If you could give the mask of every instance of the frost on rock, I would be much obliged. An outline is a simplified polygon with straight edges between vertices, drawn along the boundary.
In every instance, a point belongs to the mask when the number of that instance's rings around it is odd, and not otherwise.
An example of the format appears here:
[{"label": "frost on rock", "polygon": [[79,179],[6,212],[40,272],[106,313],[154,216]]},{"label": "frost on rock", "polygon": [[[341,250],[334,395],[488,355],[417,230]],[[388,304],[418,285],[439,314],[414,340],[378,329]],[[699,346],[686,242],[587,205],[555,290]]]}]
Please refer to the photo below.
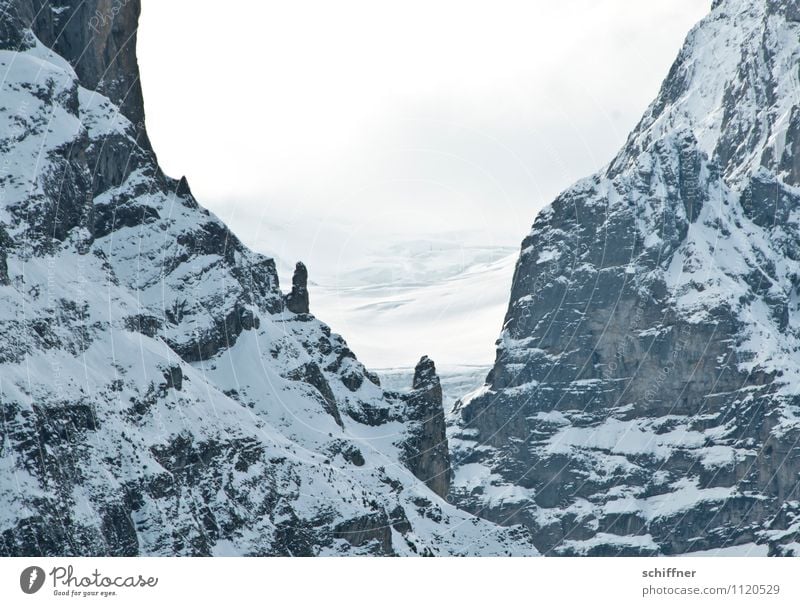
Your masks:
[{"label": "frost on rock", "polygon": [[[447,491],[427,485],[429,465],[411,472],[405,449],[426,422],[407,396],[383,391],[342,339],[309,313],[305,266],[299,265],[290,295],[281,292],[274,260],[248,250],[223,223],[196,203],[186,179],[172,180],[161,172],[147,140],[134,48],[140,2],[133,1],[90,36],[85,25],[100,7],[99,0],[60,2],[57,12],[34,0],[0,0],[0,68],[3,102],[0,111],[0,403],[0,556],[178,555],[334,555],[338,554],[471,555],[535,554],[529,534],[523,527],[505,528],[457,509],[441,497]],[[441,440],[432,448],[448,452],[442,425]]]},{"label": "frost on rock", "polygon": [[483,388],[458,404],[449,433],[456,475],[450,495],[463,507],[503,524],[524,524],[534,533],[536,546],[546,554],[673,554],[757,545],[756,551],[776,555],[796,553],[800,515],[800,175],[800,6],[796,0],[720,0],[688,36],[657,97],[618,154],[605,169],[568,189],[537,217],[521,251],[496,361]]}]

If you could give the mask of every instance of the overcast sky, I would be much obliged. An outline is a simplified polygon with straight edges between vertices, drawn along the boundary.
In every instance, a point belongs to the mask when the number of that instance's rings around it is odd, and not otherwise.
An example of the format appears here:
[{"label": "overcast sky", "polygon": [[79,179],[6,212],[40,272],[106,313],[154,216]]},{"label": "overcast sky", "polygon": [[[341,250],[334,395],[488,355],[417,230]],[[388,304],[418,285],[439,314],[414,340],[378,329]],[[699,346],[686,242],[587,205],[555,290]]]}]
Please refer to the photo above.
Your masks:
[{"label": "overcast sky", "polygon": [[[538,210],[573,182],[608,163],[657,91],[690,28],[709,10],[711,0],[492,0],[318,1],[226,0],[225,4],[194,0],[144,1],[138,42],[149,132],[163,168],[172,176],[186,175],[198,200],[221,216],[250,245],[292,264],[299,257],[309,264],[312,279],[329,280],[334,272],[346,272],[368,250],[393,242],[445,234],[472,243],[518,247]],[[502,314],[487,331],[487,352],[499,329]]]},{"label": "overcast sky", "polygon": [[332,212],[352,220],[416,225],[421,217],[440,227],[478,229],[493,237],[521,239],[539,208],[576,179],[607,163],[656,92],[690,27],[709,10],[709,0],[673,0],[443,1],[264,1],[226,0],[224,11],[217,2],[144,0],[139,53],[145,90],[148,128],[162,165],[170,175],[187,175],[197,197],[216,210],[274,207],[275,217],[288,211]]}]

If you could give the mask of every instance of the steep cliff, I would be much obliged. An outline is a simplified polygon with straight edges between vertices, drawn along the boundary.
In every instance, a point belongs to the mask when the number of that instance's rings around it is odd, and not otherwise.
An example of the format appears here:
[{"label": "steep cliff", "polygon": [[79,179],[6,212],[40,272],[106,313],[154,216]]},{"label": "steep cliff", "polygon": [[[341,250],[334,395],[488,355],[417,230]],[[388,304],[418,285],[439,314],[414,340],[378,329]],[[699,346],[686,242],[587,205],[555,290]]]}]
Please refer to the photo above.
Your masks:
[{"label": "steep cliff", "polygon": [[572,186],[539,214],[522,246],[496,360],[484,387],[458,404],[451,433],[455,471],[452,497],[465,508],[501,523],[523,523],[534,532],[537,547],[547,554],[672,554],[743,545],[752,553],[800,554],[800,165],[800,6],[796,0],[718,0],[708,16],[690,33],[661,90],[617,157],[603,171]]},{"label": "steep cliff", "polygon": [[445,497],[449,491],[451,476],[451,471],[443,404],[442,388],[432,360],[425,355],[416,366],[411,392],[405,396],[406,404],[406,413],[404,417],[410,420],[409,435],[404,444],[404,460],[414,475],[425,482],[428,487],[441,497]]}]

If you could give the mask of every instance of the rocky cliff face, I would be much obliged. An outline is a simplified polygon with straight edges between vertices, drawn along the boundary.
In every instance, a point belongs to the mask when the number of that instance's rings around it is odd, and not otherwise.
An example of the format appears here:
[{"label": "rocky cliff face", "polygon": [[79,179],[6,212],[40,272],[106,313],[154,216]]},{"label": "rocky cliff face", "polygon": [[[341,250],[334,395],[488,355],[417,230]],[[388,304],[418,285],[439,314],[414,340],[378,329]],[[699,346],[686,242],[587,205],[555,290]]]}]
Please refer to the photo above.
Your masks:
[{"label": "rocky cliff face", "polygon": [[406,412],[404,416],[412,421],[409,431],[409,437],[404,443],[404,460],[414,475],[425,482],[428,487],[441,497],[446,497],[450,486],[451,472],[443,404],[442,388],[432,360],[425,355],[416,366],[413,380],[412,391],[406,395]]},{"label": "rocky cliff face", "polygon": [[688,37],[659,94],[616,158],[601,172],[570,187],[537,217],[529,236],[523,242],[496,361],[484,387],[458,404],[451,433],[456,473],[451,496],[464,507],[499,523],[522,523],[534,532],[537,547],[547,554],[673,554],[744,545],[754,553],[800,554],[800,182],[800,6],[796,0],[720,0]]},{"label": "rocky cliff face", "polygon": [[[441,400],[425,394],[437,380],[430,372],[411,397],[384,391],[340,338],[309,312],[306,268],[299,264],[291,294],[282,294],[273,260],[249,251],[218,219],[198,205],[186,181],[164,176],[148,143],[134,49],[139,8],[138,0],[0,0],[0,403],[0,555],[158,555],[481,554],[536,553],[524,528],[503,528],[457,509],[438,496],[446,492],[447,447],[442,445]],[[421,463],[406,454],[412,442],[422,451]],[[428,415],[438,420],[430,437]]]}]

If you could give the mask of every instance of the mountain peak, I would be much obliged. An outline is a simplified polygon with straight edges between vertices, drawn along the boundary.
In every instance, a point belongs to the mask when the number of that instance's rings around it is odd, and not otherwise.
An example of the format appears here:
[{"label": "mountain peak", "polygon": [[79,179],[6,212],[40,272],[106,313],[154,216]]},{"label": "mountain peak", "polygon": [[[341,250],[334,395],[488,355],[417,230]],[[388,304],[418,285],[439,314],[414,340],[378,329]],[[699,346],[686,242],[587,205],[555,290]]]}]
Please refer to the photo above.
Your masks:
[{"label": "mountain peak", "polygon": [[630,136],[624,149],[611,164],[607,174],[613,178],[650,150],[658,141],[680,132],[690,132],[698,142],[698,149],[716,164],[729,185],[740,188],[761,167],[777,172],[792,151],[786,147],[786,132],[798,128],[799,115],[792,111],[798,96],[797,65],[800,60],[800,5],[797,0],[726,0],[715,4],[711,13],[693,28],[654,101]]},{"label": "mountain peak", "polygon": [[434,362],[427,356],[423,356],[416,365],[413,380],[413,389],[419,389],[424,388],[433,384],[438,384],[439,380],[436,371]]}]

